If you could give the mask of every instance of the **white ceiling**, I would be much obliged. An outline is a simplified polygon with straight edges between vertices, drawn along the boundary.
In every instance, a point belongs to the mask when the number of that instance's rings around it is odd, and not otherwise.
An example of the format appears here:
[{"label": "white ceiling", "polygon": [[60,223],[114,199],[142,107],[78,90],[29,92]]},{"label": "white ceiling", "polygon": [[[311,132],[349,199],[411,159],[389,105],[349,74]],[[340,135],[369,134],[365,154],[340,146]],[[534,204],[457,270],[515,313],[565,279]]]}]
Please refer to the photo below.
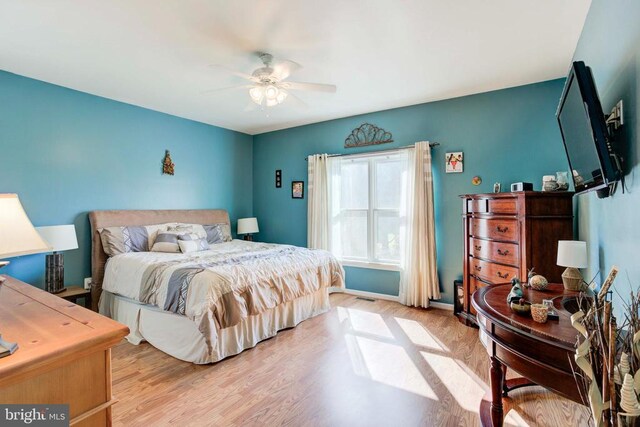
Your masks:
[{"label": "white ceiling", "polygon": [[[153,0],[0,0],[0,69],[131,104],[252,134],[364,113],[542,81],[566,75],[591,0],[457,0],[453,1],[433,0],[199,0],[161,1]],[[208,65],[218,64],[249,73],[261,64],[251,53],[261,49],[304,66],[290,80],[337,84],[337,94],[299,93],[309,109],[287,102],[266,112],[244,112],[250,97],[242,90],[203,95],[204,90],[240,84],[242,80]]]}]

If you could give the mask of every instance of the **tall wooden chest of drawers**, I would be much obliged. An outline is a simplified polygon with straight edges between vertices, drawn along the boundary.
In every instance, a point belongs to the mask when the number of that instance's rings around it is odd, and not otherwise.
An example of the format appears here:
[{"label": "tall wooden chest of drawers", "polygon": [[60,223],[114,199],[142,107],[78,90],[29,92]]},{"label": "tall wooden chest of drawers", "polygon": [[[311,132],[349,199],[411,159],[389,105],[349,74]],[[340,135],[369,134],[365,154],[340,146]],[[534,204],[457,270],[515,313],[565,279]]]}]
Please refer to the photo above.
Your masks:
[{"label": "tall wooden chest of drawers", "polygon": [[516,276],[523,282],[527,279],[528,270],[532,268],[551,282],[560,282],[564,268],[556,266],[557,244],[558,240],[573,240],[573,219],[572,192],[515,192],[513,193],[498,193],[462,195],[463,205],[464,250],[463,269],[464,310],[457,315],[466,324],[475,323],[475,313],[470,303],[470,297],[476,289],[489,285],[508,282]]}]

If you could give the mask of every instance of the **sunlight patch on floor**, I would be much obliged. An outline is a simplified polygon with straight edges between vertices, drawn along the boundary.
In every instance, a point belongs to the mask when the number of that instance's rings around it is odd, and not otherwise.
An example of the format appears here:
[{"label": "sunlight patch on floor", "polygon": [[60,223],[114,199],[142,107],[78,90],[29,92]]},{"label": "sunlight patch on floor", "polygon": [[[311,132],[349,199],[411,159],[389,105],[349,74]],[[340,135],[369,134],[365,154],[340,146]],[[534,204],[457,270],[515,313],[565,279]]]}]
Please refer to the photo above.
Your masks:
[{"label": "sunlight patch on floor", "polygon": [[466,410],[478,413],[480,403],[485,393],[483,387],[476,382],[458,363],[455,359],[449,357],[426,352],[420,352],[423,357],[451,394],[461,407]]},{"label": "sunlight patch on floor", "polygon": [[346,334],[345,337],[346,344],[353,371],[357,376],[371,378],[368,370],[366,364],[364,357],[358,346],[357,340],[355,335],[350,334]]},{"label": "sunlight patch on floor", "polygon": [[504,424],[509,427],[529,427],[529,424],[514,410],[510,410],[504,419]]},{"label": "sunlight patch on floor", "polygon": [[437,396],[404,349],[400,346],[363,337],[355,337],[355,341],[347,335],[346,340],[348,347],[356,346],[349,350],[354,371],[358,374],[366,371],[359,364],[364,363],[368,377],[377,382],[423,396],[430,399],[438,400]]},{"label": "sunlight patch on floor", "polygon": [[381,315],[361,310],[349,308],[337,307],[338,311],[339,321],[342,322],[348,319],[351,325],[351,327],[355,332],[368,334],[384,338],[394,338],[390,330]]},{"label": "sunlight patch on floor", "polygon": [[403,331],[413,344],[419,346],[447,352],[450,350],[447,347],[437,341],[421,323],[413,320],[396,317],[393,317]]}]

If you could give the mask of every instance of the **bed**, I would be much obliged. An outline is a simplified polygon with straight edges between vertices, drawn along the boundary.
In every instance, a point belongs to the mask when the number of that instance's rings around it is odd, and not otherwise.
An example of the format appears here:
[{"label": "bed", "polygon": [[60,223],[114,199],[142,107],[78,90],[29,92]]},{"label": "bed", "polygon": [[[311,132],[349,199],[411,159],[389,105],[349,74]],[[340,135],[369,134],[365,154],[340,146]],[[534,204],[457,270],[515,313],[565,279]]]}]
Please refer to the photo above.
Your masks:
[{"label": "bed", "polygon": [[311,317],[324,313],[330,309],[329,287],[344,287],[344,270],[330,253],[291,246],[233,240],[215,244],[208,250],[190,253],[130,252],[108,257],[104,250],[100,230],[110,227],[130,227],[164,223],[223,224],[229,227],[229,216],[225,210],[110,210],[89,213],[92,236],[92,291],[100,313],[127,325],[131,331],[126,340],[136,345],[143,341],[178,359],[198,364],[212,363],[254,347],[258,342],[276,335],[279,330],[293,327]]}]

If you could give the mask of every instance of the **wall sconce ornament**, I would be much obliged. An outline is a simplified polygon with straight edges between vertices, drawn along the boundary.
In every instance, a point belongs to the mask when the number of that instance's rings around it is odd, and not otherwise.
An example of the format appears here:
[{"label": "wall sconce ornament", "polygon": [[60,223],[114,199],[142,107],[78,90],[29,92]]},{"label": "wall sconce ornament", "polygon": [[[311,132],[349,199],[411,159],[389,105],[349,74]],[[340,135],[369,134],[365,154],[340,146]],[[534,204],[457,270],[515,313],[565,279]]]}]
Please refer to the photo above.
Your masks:
[{"label": "wall sconce ornament", "polygon": [[169,150],[165,150],[165,155],[163,161],[163,174],[174,175],[174,167],[175,165],[172,160],[170,155],[170,151]]},{"label": "wall sconce ornament", "polygon": [[353,130],[345,140],[344,148],[350,148],[375,145],[393,142],[392,135],[391,133],[372,124],[364,123]]}]

